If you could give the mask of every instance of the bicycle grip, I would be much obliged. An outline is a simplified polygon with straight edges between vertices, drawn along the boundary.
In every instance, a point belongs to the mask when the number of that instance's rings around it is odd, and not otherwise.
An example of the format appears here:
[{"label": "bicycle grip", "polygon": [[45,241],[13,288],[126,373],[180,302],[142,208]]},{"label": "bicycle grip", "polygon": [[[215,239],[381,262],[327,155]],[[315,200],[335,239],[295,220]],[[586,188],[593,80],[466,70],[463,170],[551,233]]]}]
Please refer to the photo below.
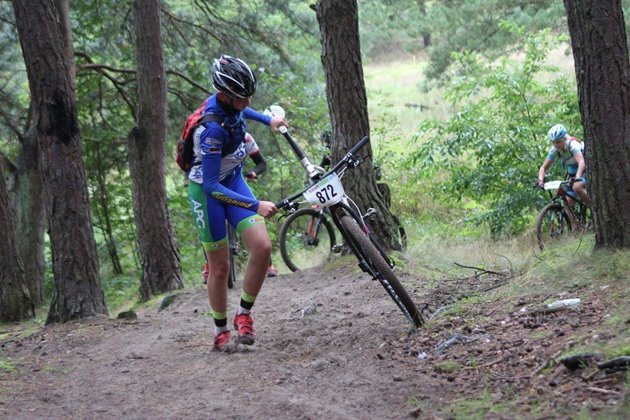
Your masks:
[{"label": "bicycle grip", "polygon": [[348,153],[350,155],[355,155],[361,148],[365,146],[365,145],[369,140],[369,136],[366,136],[363,138],[357,143],[352,147]]}]

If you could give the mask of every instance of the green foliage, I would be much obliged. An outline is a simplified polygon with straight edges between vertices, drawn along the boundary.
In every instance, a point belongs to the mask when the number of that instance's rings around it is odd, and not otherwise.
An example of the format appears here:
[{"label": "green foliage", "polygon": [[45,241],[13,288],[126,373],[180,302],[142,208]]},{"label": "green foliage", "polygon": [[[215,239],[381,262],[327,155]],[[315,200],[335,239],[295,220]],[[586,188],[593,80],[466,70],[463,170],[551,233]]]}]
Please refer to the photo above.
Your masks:
[{"label": "green foliage", "polygon": [[[532,217],[532,209],[544,203],[543,196],[531,188],[549,147],[545,134],[550,126],[558,122],[564,123],[574,135],[581,136],[581,130],[577,98],[574,85],[558,74],[557,68],[543,64],[554,39],[546,31],[525,37],[526,51],[523,60],[503,59],[496,63],[485,63],[477,54],[461,54],[458,59],[466,62],[471,76],[453,79],[448,86],[447,97],[458,112],[447,121],[427,120],[420,125],[417,140],[422,139],[418,152],[412,155],[409,166],[416,169],[419,179],[446,177],[443,182],[435,184],[432,192],[435,198],[450,203],[463,203],[470,207],[467,216],[468,221],[478,224],[487,223],[494,236],[520,233],[527,227]],[[509,27],[522,35],[523,29]]]},{"label": "green foliage", "polygon": [[115,276],[106,279],[102,282],[102,286],[110,314],[114,316],[119,312],[119,309],[129,304],[138,300],[138,295],[139,281],[137,278],[125,277],[119,277]]},{"label": "green foliage", "polygon": [[421,31],[424,27],[424,20],[417,0],[359,0],[358,5],[362,53],[369,59],[380,60],[398,56],[402,54],[418,52],[422,47]]},{"label": "green foliage", "polygon": [[554,28],[566,34],[564,10],[561,2],[550,0],[535,1],[505,0],[453,0],[448,2],[432,2],[423,22],[432,36],[432,45],[428,50],[430,62],[426,75],[431,78],[443,77],[453,63],[458,63],[464,67],[467,63],[460,61],[471,54],[478,54],[491,60],[506,54],[515,46],[520,50],[522,34],[516,33],[503,26],[503,22],[528,28],[531,33],[546,28]]}]

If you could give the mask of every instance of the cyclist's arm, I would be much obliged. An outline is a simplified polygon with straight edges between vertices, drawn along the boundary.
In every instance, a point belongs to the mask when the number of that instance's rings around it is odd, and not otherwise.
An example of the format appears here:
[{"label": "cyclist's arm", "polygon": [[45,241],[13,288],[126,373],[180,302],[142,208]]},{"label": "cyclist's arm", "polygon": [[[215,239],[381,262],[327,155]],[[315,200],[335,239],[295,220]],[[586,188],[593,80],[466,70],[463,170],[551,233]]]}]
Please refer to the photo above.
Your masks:
[{"label": "cyclist's arm", "polygon": [[273,117],[265,115],[248,107],[243,110],[243,116],[244,118],[260,122],[270,127],[273,131],[278,132],[280,126],[288,126],[284,117],[274,116]]},{"label": "cyclist's arm", "polygon": [[580,152],[579,152],[573,155],[573,156],[578,166],[575,176],[575,178],[581,178],[585,172],[586,167],[585,166],[585,161],[582,153]]},{"label": "cyclist's arm", "polygon": [[243,118],[253,120],[264,124],[268,126],[270,126],[272,119],[272,117],[261,113],[251,108],[248,107],[243,110]]},{"label": "cyclist's arm", "polygon": [[580,153],[573,156],[578,166],[575,176],[577,178],[581,178],[583,175],[585,171],[585,161],[582,154]]},{"label": "cyclist's arm", "polygon": [[539,169],[538,179],[539,183],[543,184],[546,173],[552,165],[553,161],[548,158],[544,161],[544,162]]},{"label": "cyclist's arm", "polygon": [[220,173],[223,143],[226,135],[221,128],[208,127],[202,134],[201,139],[202,168],[203,174],[203,188],[205,193],[220,201],[240,207],[258,211],[259,201],[239,194],[227,188],[220,183]]},{"label": "cyclist's arm", "polygon": [[254,172],[255,176],[256,177],[260,175],[266,171],[267,167],[266,161],[262,155],[259,151],[252,153],[249,155],[250,157],[254,162],[256,166],[253,168],[252,172]]}]

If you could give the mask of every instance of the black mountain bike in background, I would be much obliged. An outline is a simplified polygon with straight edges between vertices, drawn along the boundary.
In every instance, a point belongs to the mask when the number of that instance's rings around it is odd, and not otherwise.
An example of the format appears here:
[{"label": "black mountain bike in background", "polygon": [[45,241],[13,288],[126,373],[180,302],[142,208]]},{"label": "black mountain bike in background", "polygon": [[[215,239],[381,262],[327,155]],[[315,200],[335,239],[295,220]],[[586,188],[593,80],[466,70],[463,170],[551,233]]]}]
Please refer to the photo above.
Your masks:
[{"label": "black mountain bike in background", "polygon": [[[536,236],[538,244],[541,250],[557,241],[564,236],[570,234],[581,234],[587,230],[592,229],[592,218],[591,209],[576,197],[569,196],[569,181],[551,181],[543,183],[543,189],[547,191],[551,198],[550,202],[539,212],[536,222]],[[568,198],[570,197],[574,202],[573,206],[569,205]],[[555,190],[555,194],[551,193]]]},{"label": "black mountain bike in background", "polygon": [[243,258],[247,257],[248,253],[241,245],[240,240],[236,231],[231,224],[226,221],[226,226],[228,237],[229,257],[229,263],[228,288],[232,289],[237,280],[237,261],[239,258]]},{"label": "black mountain bike in background", "polygon": [[[407,319],[417,328],[425,322],[415,304],[400,282],[393,270],[393,263],[371,232],[364,219],[376,211],[370,208],[365,215],[361,214],[360,209],[345,192],[341,180],[346,171],[359,165],[363,161],[357,152],[370,140],[367,136],[361,140],[329,171],[325,173],[310,163],[299,146],[290,135],[284,126],[280,130],[308,172],[311,180],[319,179],[299,192],[276,203],[278,209],[288,208],[292,211],[296,211],[302,202],[306,202],[322,210],[308,209],[316,212],[303,212],[312,219],[313,229],[319,221],[317,240],[321,239],[320,234],[325,231],[331,238],[335,233],[330,229],[329,217],[342,235],[346,245],[358,260],[360,269],[379,281]],[[332,252],[333,241],[321,241],[322,248]],[[285,247],[288,246],[290,238],[285,233]],[[303,196],[305,201],[297,201]]]}]

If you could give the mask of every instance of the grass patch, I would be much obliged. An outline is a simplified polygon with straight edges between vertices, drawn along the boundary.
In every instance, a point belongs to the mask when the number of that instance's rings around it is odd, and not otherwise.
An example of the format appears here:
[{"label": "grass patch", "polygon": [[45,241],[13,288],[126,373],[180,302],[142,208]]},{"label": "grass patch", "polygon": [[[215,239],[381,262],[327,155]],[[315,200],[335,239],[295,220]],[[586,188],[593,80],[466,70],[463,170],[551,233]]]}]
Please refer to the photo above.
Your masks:
[{"label": "grass patch", "polygon": [[9,374],[14,373],[17,371],[17,370],[14,363],[9,359],[3,358],[5,357],[0,356],[0,372],[9,373]]},{"label": "grass patch", "polygon": [[506,398],[501,398],[500,400],[489,392],[485,391],[479,395],[477,399],[468,399],[449,402],[450,409],[449,412],[456,419],[464,419],[468,420],[473,419],[485,419],[492,415],[498,415],[508,413],[513,406],[514,402]]},{"label": "grass patch", "polygon": [[455,372],[460,370],[462,366],[456,361],[451,360],[448,360],[440,362],[434,364],[434,369],[436,372],[443,373],[450,373]]}]

